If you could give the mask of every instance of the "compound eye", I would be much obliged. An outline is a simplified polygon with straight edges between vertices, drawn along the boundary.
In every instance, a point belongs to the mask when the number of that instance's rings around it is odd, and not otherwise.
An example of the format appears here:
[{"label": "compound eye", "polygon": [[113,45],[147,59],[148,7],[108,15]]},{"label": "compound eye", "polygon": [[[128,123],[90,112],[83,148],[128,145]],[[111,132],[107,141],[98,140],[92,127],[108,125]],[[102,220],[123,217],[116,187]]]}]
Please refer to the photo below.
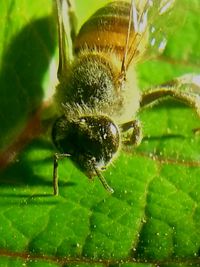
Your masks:
[{"label": "compound eye", "polygon": [[93,116],[81,117],[80,122],[84,124],[81,128],[80,134],[83,133],[83,138],[85,139],[83,142],[84,151],[88,156],[90,155],[96,163],[96,167],[100,170],[100,169],[104,169],[111,160],[115,154],[118,150],[119,146],[119,131],[117,127],[111,119],[105,116]]},{"label": "compound eye", "polygon": [[94,116],[83,116],[74,121],[66,121],[66,118],[62,117],[55,122],[53,129],[52,135],[54,143],[58,150],[62,153],[67,153],[71,154],[71,158],[75,163],[87,176],[91,177],[96,175],[94,168],[99,171],[105,169],[108,164],[109,164],[113,157],[119,149],[120,137],[118,128],[111,119],[106,116],[98,115]]}]

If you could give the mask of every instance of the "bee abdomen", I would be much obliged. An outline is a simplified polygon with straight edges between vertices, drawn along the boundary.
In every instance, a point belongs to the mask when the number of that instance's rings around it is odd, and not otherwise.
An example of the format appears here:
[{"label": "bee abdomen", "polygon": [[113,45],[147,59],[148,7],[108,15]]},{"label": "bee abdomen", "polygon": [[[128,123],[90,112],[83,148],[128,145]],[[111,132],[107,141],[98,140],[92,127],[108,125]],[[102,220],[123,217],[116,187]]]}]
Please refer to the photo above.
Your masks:
[{"label": "bee abdomen", "polygon": [[121,1],[115,1],[98,10],[93,16],[91,16],[89,20],[85,22],[81,28],[79,33],[75,41],[74,48],[75,52],[77,53],[82,49],[86,47],[89,49],[109,50],[114,51],[123,56],[124,49],[126,42],[129,21],[130,5],[129,3]]}]

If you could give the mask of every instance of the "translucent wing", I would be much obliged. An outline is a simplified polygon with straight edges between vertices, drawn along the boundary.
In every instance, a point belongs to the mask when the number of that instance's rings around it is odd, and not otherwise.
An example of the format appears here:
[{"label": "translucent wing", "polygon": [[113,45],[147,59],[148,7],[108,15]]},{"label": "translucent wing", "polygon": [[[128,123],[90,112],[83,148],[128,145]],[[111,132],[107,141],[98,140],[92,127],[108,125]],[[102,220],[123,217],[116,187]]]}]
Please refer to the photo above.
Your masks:
[{"label": "translucent wing", "polygon": [[126,49],[124,54],[125,60],[125,68],[126,70],[133,59],[135,62],[139,61],[145,57],[151,57],[158,54],[163,52],[167,43],[167,39],[169,34],[173,32],[180,24],[180,21],[183,21],[184,13],[180,7],[180,0],[132,0],[129,21],[129,27],[127,37],[127,42]]},{"label": "translucent wing", "polygon": [[75,37],[76,33],[76,19],[74,11],[73,12],[74,7],[72,6],[72,2],[69,0],[56,0],[56,8],[57,18],[58,32],[59,54],[59,62],[58,71],[57,75],[59,80],[61,79],[63,75],[65,75],[69,61],[71,61],[73,58],[72,46],[72,42]]}]

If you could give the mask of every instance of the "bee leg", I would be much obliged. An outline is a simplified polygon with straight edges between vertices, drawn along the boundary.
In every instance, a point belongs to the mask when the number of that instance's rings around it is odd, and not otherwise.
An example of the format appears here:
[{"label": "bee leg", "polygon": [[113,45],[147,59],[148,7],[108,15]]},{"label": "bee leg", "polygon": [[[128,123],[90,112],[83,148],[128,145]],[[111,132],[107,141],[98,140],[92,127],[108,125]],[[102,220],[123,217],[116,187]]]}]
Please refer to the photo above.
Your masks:
[{"label": "bee leg", "polygon": [[123,143],[126,145],[132,145],[137,146],[141,143],[142,139],[142,129],[141,124],[139,120],[132,120],[134,121],[130,121],[119,126],[121,127],[122,132],[125,132],[131,129],[132,129],[132,133],[129,140],[125,140]]},{"label": "bee leg", "polygon": [[[177,87],[178,88],[184,88],[189,86],[191,92],[193,93],[200,94],[200,75],[195,73],[188,73],[181,76],[177,77],[168,83],[167,82],[167,86],[170,82],[170,84]],[[200,127],[192,129],[192,130],[194,134],[199,134],[200,132]]]},{"label": "bee leg", "polygon": [[55,153],[54,156],[53,161],[54,159],[53,170],[53,185],[54,195],[58,195],[59,194],[58,181],[58,160],[61,158],[68,157],[71,155],[67,154],[61,154]]},{"label": "bee leg", "polygon": [[140,108],[143,108],[157,104],[168,97],[171,97],[195,109],[196,113],[200,116],[200,97],[198,94],[188,91],[177,90],[177,88],[175,87],[168,87],[162,86],[155,89],[150,90],[144,93],[143,94],[140,103]]},{"label": "bee leg", "polygon": [[163,84],[161,85],[165,86],[172,87],[172,86],[182,90],[185,88],[189,87],[190,92],[199,94],[200,92],[200,75],[198,74],[192,73],[188,73],[181,76],[174,78],[174,79]]}]

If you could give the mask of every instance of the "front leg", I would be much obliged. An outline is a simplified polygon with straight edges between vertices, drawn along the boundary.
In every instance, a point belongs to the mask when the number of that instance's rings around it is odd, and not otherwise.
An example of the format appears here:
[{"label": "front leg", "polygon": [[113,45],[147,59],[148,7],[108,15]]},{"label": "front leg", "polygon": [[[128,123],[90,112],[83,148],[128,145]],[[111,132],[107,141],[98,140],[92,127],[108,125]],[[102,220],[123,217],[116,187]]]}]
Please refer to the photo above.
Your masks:
[{"label": "front leg", "polygon": [[124,144],[127,145],[132,145],[137,146],[141,143],[142,139],[142,129],[141,124],[139,120],[134,120],[125,123],[121,125],[120,126],[122,132],[126,132],[131,129],[132,129],[132,131],[131,135],[129,139],[123,141]]}]

